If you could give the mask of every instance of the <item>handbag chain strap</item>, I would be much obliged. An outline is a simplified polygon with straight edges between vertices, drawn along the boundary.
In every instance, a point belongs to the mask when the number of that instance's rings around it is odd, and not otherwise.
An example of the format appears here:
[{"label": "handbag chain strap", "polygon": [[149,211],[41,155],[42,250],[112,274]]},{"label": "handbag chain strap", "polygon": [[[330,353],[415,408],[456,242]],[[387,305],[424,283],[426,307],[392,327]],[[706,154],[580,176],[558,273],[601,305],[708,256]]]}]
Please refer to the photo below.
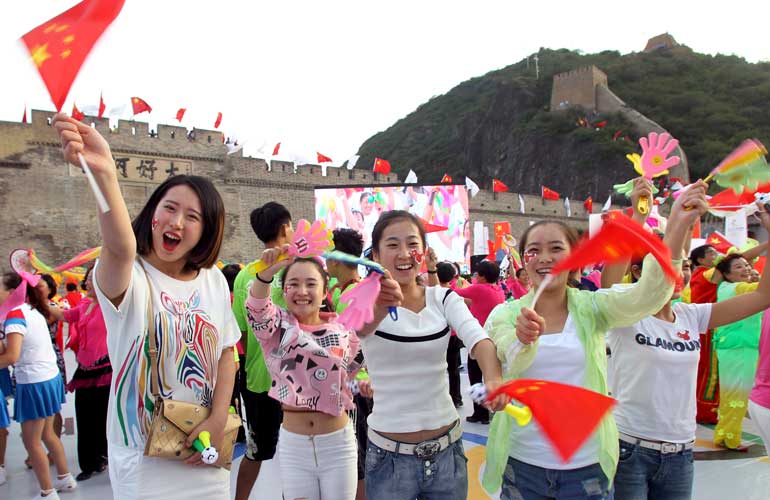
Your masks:
[{"label": "handbag chain strap", "polygon": [[140,257],[137,257],[138,261],[144,272],[147,285],[147,306],[146,306],[148,326],[148,334],[150,339],[149,351],[151,370],[151,393],[156,400],[160,398],[158,371],[158,343],[155,326],[152,296],[152,287],[150,279]]}]

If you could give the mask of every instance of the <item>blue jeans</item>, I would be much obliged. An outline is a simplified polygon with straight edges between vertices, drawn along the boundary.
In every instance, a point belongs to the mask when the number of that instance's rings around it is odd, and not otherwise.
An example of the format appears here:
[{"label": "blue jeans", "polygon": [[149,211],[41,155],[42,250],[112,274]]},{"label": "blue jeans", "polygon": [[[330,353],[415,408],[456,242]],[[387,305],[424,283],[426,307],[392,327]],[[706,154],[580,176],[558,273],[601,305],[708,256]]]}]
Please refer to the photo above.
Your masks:
[{"label": "blue jeans", "polygon": [[420,459],[413,455],[399,454],[384,450],[369,441],[366,456],[366,500],[466,500],[468,491],[467,470],[467,458],[465,457],[462,440],[458,440],[429,460]]},{"label": "blue jeans", "polygon": [[546,469],[525,463],[509,457],[503,479],[501,500],[520,500],[571,499],[612,500],[611,484],[598,463],[578,469],[566,470]]},{"label": "blue jeans", "polygon": [[674,454],[662,454],[657,451],[620,441],[620,458],[614,482],[616,499],[621,500],[644,500],[648,498],[658,500],[689,500],[692,495],[694,474],[693,455],[692,450],[687,450]]}]

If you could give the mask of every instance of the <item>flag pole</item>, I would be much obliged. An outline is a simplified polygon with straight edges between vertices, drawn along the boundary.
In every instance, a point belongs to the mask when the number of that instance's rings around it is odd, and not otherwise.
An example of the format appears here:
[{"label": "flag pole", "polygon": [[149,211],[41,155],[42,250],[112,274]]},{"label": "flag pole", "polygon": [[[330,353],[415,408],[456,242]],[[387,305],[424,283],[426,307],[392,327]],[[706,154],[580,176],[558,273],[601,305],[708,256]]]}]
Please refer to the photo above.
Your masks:
[{"label": "flag pole", "polygon": [[104,195],[96,181],[91,170],[82,154],[78,153],[78,158],[82,169],[86,177],[97,202],[100,212],[104,214],[108,213],[111,210]]}]

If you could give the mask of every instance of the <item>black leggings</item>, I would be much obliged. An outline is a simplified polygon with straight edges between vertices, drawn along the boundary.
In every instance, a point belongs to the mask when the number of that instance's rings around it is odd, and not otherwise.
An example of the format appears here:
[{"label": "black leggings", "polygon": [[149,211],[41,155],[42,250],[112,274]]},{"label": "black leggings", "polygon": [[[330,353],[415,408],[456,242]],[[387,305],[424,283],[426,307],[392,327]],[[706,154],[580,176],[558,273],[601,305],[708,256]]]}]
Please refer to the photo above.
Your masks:
[{"label": "black leggings", "polygon": [[75,391],[75,408],[77,428],[77,446],[79,466],[82,472],[97,472],[107,459],[107,444],[106,427],[110,387],[108,386],[80,388]]}]

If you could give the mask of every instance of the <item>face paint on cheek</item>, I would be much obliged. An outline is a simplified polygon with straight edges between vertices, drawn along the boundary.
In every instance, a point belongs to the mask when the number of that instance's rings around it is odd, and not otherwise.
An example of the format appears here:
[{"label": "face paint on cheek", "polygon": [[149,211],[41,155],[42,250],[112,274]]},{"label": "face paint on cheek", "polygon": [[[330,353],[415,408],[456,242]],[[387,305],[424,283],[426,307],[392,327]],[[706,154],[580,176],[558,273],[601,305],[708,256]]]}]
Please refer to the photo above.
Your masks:
[{"label": "face paint on cheek", "polygon": [[530,251],[525,252],[523,257],[525,265],[529,264],[536,256],[536,254],[534,251],[530,250]]},{"label": "face paint on cheek", "polygon": [[151,227],[152,231],[155,231],[157,228],[159,224],[159,222],[157,218],[153,218],[151,223]]},{"label": "face paint on cheek", "polygon": [[422,264],[423,259],[425,254],[421,253],[417,250],[413,248],[410,252],[411,257],[412,257],[417,264]]}]

